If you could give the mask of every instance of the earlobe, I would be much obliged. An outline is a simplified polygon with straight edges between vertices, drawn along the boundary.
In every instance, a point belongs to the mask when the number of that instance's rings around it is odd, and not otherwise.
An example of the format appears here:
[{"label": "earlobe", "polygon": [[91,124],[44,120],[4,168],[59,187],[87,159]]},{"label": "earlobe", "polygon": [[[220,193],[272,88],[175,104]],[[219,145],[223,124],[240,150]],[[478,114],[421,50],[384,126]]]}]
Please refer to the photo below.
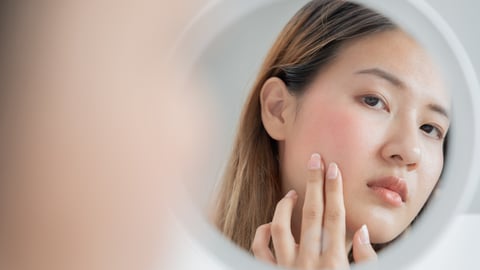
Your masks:
[{"label": "earlobe", "polygon": [[294,97],[288,92],[288,89],[283,81],[276,77],[272,77],[265,82],[260,93],[260,97],[262,120],[264,126],[268,134],[274,139],[278,141],[285,139],[286,126],[289,118],[289,110]]}]

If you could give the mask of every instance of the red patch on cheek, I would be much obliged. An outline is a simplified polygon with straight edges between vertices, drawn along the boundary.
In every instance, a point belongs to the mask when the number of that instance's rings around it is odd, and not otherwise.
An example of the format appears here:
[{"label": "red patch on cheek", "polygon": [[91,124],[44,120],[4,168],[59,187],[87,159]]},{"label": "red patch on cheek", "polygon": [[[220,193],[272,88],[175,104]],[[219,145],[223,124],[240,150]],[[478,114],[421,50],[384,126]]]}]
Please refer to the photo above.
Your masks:
[{"label": "red patch on cheek", "polygon": [[324,106],[318,111],[311,115],[306,124],[309,128],[298,131],[304,133],[300,141],[306,151],[319,151],[327,167],[329,162],[335,162],[339,165],[346,182],[350,182],[356,173],[360,173],[372,157],[374,157],[376,146],[379,140],[378,136],[375,136],[375,130],[372,125],[365,116],[354,107],[339,106],[338,104],[334,104]]},{"label": "red patch on cheek", "polygon": [[319,102],[312,102],[313,106],[305,106],[301,115],[299,115],[294,127],[292,136],[285,142],[287,150],[285,155],[287,164],[291,162],[295,163],[299,169],[299,173],[303,171],[312,152],[317,151],[321,154],[326,166],[331,162],[337,162],[347,177],[349,171],[355,171],[363,167],[364,163],[371,157],[374,150],[374,143],[378,140],[377,136],[372,136],[372,127],[365,115],[358,111],[355,106],[347,106],[341,103],[326,103],[321,100],[332,100],[330,99],[319,99]]},{"label": "red patch on cheek", "polygon": [[[362,148],[361,146],[364,141],[363,137],[368,135],[368,130],[363,124],[359,116],[352,111],[346,110],[337,110],[337,111],[330,113],[325,122],[324,127],[325,138],[327,141],[326,145],[330,146],[329,152],[336,156],[340,155],[342,156],[349,155]],[[337,154],[333,153],[337,152]]]}]

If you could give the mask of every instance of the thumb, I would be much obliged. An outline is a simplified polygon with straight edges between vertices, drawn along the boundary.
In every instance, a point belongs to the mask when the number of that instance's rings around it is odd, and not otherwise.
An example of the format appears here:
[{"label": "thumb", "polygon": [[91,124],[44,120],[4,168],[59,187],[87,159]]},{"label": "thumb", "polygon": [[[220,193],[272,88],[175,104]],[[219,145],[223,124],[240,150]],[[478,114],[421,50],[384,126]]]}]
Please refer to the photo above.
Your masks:
[{"label": "thumb", "polygon": [[366,261],[377,260],[377,255],[370,242],[369,237],[368,227],[364,224],[360,229],[355,232],[353,239],[353,255],[355,263],[366,262]]}]

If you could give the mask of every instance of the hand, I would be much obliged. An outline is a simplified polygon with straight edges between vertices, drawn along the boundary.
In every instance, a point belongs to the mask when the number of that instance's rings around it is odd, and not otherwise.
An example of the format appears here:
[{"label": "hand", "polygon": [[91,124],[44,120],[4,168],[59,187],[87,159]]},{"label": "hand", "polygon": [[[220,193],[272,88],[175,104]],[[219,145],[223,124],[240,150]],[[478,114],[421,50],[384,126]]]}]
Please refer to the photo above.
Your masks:
[{"label": "hand", "polygon": [[[323,162],[319,154],[313,154],[308,164],[309,172],[309,179],[307,179],[305,198],[302,213],[301,234],[299,244],[296,243],[291,230],[291,223],[292,213],[297,200],[297,193],[291,189],[277,204],[272,222],[258,227],[251,248],[253,253],[256,258],[284,267],[300,269],[349,269],[348,254],[346,247],[346,233],[345,210],[343,197],[342,178],[340,171],[335,163],[330,163],[325,175]],[[364,225],[354,233],[352,242],[354,259],[356,263],[371,260],[375,260],[377,256],[369,241],[368,228]],[[269,248],[270,238],[272,240],[275,256]]]}]

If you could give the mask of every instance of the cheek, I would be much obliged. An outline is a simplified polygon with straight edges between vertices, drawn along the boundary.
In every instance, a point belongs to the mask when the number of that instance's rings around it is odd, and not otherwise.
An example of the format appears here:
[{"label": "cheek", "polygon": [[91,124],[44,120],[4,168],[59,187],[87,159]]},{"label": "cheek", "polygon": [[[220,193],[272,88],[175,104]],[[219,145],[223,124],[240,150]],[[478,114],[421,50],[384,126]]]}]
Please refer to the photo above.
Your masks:
[{"label": "cheek", "polygon": [[322,154],[326,162],[336,162],[342,167],[349,166],[355,166],[362,157],[372,154],[373,144],[375,141],[367,118],[356,110],[352,105],[350,108],[344,106],[332,108],[327,107],[321,118],[313,119],[311,124],[307,125],[308,129],[304,132],[309,137],[304,140]]},{"label": "cheek", "polygon": [[425,156],[427,156],[423,161],[423,166],[419,173],[418,178],[419,176],[418,195],[419,199],[418,200],[421,207],[425,201],[426,201],[432,192],[435,186],[439,180],[442,170],[443,166],[443,159],[442,154],[437,151],[436,153],[427,152]]},{"label": "cheek", "polygon": [[303,188],[307,173],[306,167],[310,155],[314,152],[320,153],[326,165],[330,162],[336,162],[341,167],[345,182],[361,170],[363,162],[373,155],[376,143],[380,140],[372,132],[371,128],[372,124],[367,115],[358,110],[354,105],[348,106],[340,104],[334,104],[316,103],[316,106],[304,107],[304,111],[300,112],[292,129],[292,133],[285,142],[285,146],[284,161],[287,169],[283,173],[286,179],[288,188]]}]

